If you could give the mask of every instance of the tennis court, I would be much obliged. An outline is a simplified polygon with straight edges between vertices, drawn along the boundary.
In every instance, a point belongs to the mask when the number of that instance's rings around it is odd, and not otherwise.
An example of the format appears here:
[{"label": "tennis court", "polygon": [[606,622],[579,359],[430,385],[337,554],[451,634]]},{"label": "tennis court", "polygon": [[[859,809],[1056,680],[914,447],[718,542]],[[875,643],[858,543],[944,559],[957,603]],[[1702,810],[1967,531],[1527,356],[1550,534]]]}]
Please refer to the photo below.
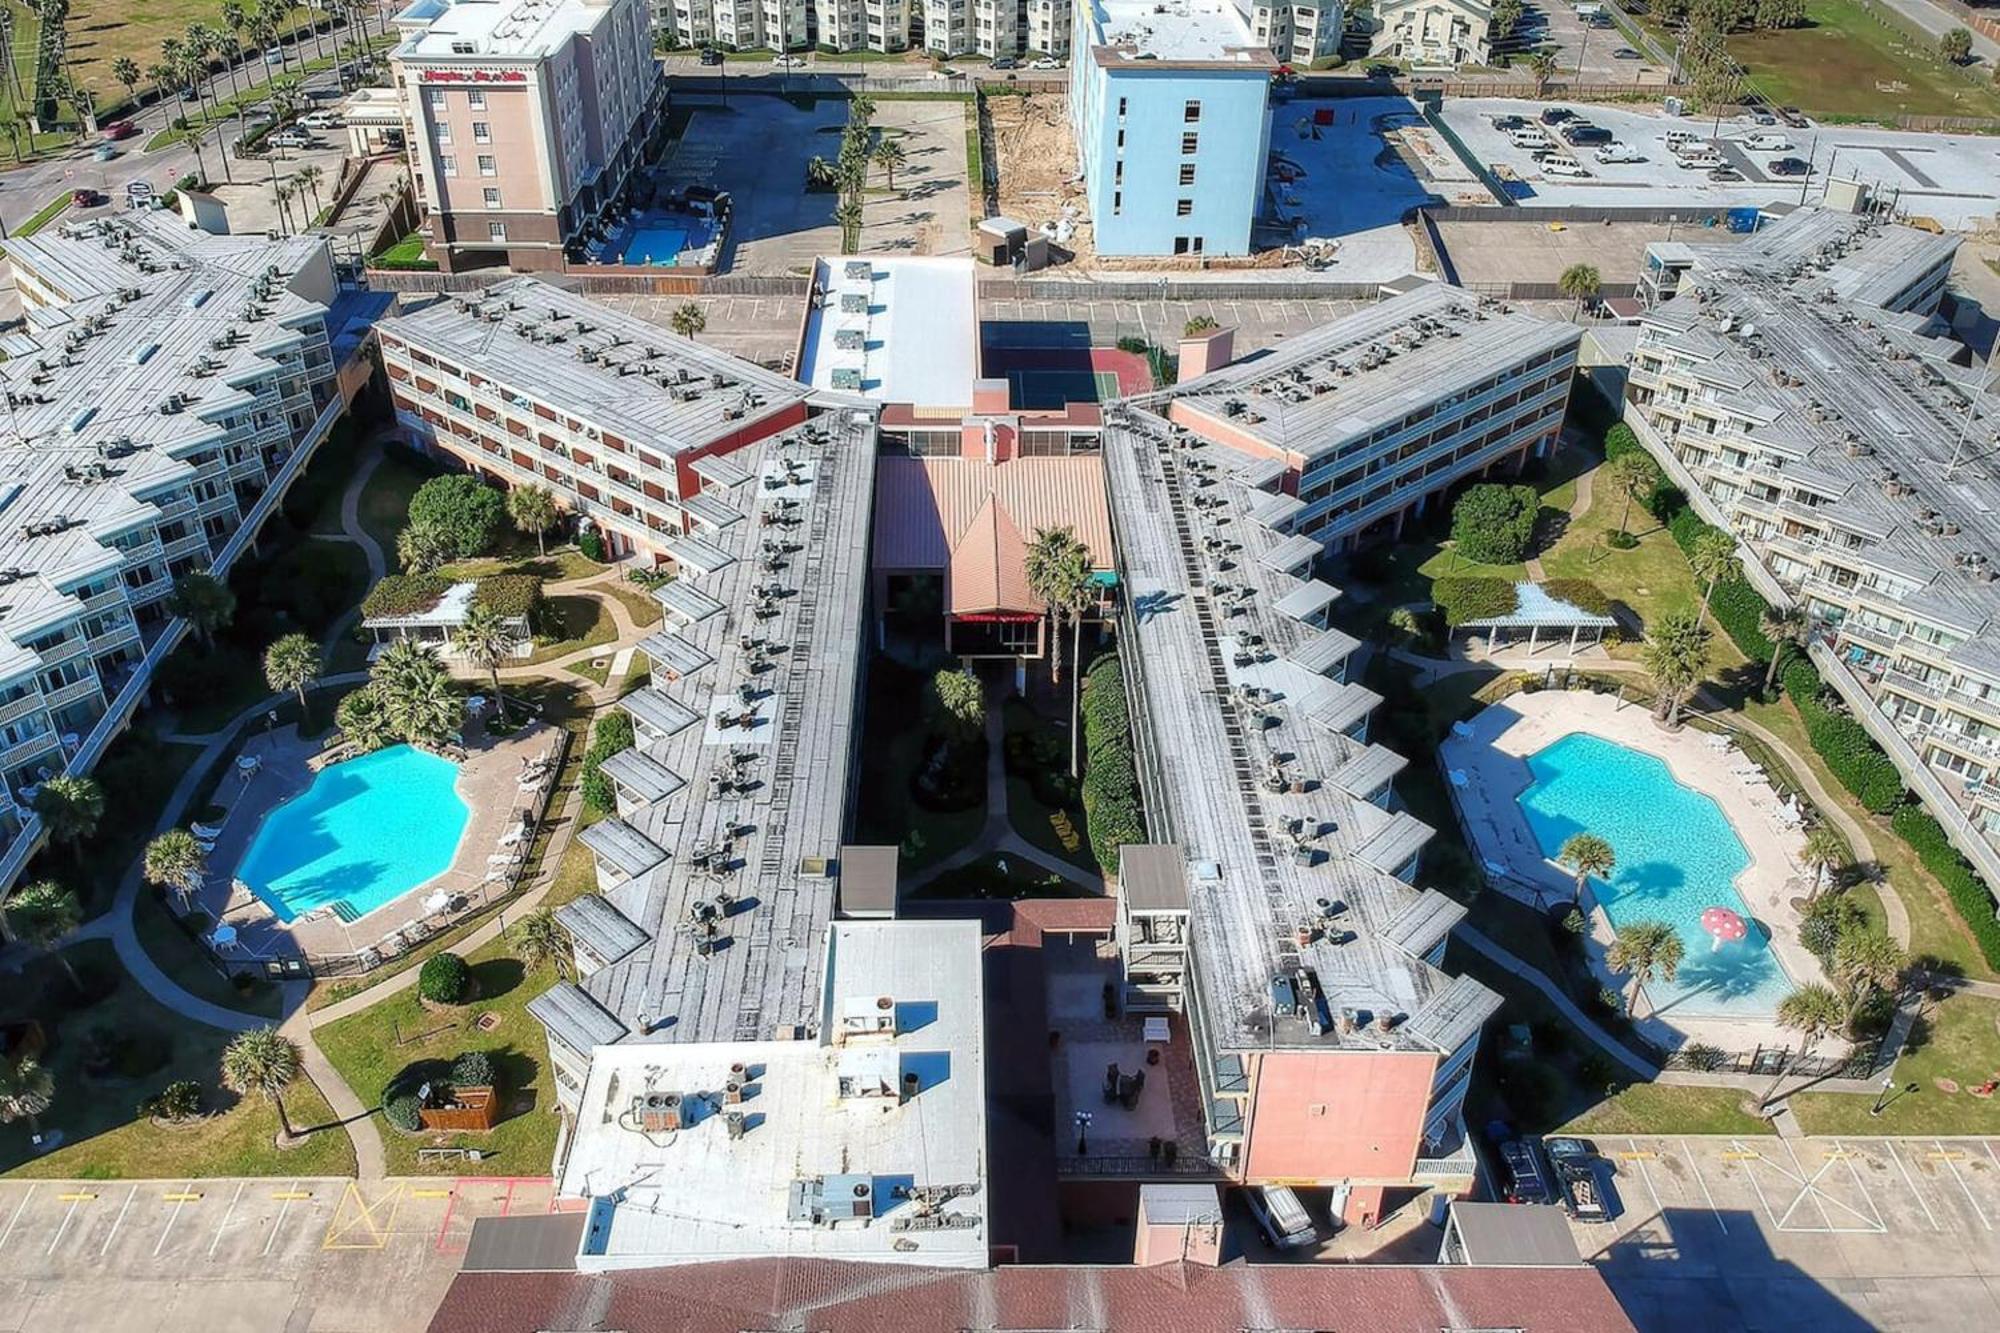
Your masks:
[{"label": "tennis court", "polygon": [[1016,369],[1007,371],[1011,400],[1015,407],[1023,409],[1059,409],[1071,402],[1094,403],[1109,401],[1120,395],[1118,378],[1114,371],[1079,369]]}]

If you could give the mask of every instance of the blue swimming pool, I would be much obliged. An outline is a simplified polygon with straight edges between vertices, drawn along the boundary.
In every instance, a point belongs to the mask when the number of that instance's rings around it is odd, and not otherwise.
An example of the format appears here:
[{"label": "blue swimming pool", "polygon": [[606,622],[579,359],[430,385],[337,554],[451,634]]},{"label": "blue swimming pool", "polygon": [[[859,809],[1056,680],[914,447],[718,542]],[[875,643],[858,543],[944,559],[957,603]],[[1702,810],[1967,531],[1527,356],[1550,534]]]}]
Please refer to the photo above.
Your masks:
[{"label": "blue swimming pool", "polygon": [[444,872],[453,861],[470,812],[456,791],[457,765],[404,744],[330,766],[318,773],[304,793],[268,812],[235,873],[285,921],[329,904],[343,917],[359,917]]},{"label": "blue swimming pool", "polygon": [[699,250],[708,244],[712,235],[712,223],[690,216],[650,217],[628,223],[604,243],[600,256],[602,262],[634,265],[675,266],[684,251]]},{"label": "blue swimming pool", "polygon": [[1750,921],[1751,914],[1733,884],[1749,863],[1748,853],[1716,801],[1677,782],[1664,761],[1595,736],[1578,733],[1560,739],[1527,759],[1535,781],[1517,798],[1543,852],[1552,859],[1571,835],[1588,830],[1610,842],[1618,860],[1608,883],[1596,882],[1593,892],[1615,927],[1639,920],[1664,920],[1674,927],[1684,941],[1685,957],[1674,986],[1656,982],[1650,992],[1659,1008],[1687,1015],[1770,1016],[1792,984],[1755,926],[1746,939],[1716,948],[1699,923],[1703,910],[1724,905]]}]

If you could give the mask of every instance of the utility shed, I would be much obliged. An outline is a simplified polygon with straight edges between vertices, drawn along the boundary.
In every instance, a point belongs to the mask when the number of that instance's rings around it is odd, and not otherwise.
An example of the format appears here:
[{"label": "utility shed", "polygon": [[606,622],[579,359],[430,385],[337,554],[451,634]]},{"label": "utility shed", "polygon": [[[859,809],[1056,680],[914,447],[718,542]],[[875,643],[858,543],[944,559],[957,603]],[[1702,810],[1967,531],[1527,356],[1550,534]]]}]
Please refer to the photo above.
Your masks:
[{"label": "utility shed", "polygon": [[1483,1267],[1573,1267],[1582,1264],[1564,1210],[1555,1206],[1459,1201],[1451,1204],[1440,1262]]}]

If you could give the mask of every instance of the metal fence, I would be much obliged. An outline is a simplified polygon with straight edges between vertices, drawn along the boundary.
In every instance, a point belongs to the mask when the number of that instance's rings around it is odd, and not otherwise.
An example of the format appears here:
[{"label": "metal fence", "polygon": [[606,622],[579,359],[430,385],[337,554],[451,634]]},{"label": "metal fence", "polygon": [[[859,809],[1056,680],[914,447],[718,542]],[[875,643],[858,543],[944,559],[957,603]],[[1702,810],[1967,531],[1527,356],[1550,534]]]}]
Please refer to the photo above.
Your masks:
[{"label": "metal fence", "polygon": [[1790,1047],[1768,1047],[1760,1045],[1748,1051],[1730,1052],[1693,1042],[1663,1056],[1665,1070],[1755,1076],[1813,1078],[1866,1078],[1875,1072],[1882,1043],[1878,1040],[1856,1044],[1845,1056],[1802,1054]]},{"label": "metal fence", "polygon": [[1154,1177],[1189,1177],[1225,1180],[1229,1174],[1222,1164],[1205,1155],[1182,1152],[1170,1160],[1163,1155],[1102,1155],[1096,1154],[1060,1156],[1055,1160],[1058,1176],[1139,1178]]}]

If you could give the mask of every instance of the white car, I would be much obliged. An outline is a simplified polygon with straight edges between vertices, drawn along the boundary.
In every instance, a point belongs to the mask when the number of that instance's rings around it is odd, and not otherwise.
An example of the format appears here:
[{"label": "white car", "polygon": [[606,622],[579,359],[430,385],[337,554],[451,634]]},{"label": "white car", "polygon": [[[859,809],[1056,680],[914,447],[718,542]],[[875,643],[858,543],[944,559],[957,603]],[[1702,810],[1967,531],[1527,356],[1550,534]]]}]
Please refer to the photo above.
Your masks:
[{"label": "white car", "polygon": [[291,128],[278,131],[269,136],[266,141],[270,146],[281,149],[302,149],[312,146],[312,136],[302,129]]},{"label": "white car", "polygon": [[1597,149],[1594,154],[1595,160],[1601,164],[1636,163],[1646,161],[1645,155],[1634,148],[1621,142],[1613,142]]},{"label": "white car", "polygon": [[337,112],[321,111],[308,114],[300,119],[298,125],[309,130],[330,130],[342,128],[343,122]]},{"label": "white car", "polygon": [[797,67],[807,65],[805,57],[781,54],[773,58],[772,65],[779,67]]},{"label": "white car", "polygon": [[1766,133],[1748,135],[1743,141],[1744,147],[1752,151],[1779,153],[1792,151],[1794,144],[1782,134]]},{"label": "white car", "polygon": [[1063,68],[1063,62],[1053,57],[1042,57],[1030,62],[1029,68],[1035,70],[1056,70]]},{"label": "white car", "polygon": [[1592,173],[1574,158],[1564,154],[1553,154],[1542,159],[1540,165],[1544,175],[1575,179],[1589,178]]}]

